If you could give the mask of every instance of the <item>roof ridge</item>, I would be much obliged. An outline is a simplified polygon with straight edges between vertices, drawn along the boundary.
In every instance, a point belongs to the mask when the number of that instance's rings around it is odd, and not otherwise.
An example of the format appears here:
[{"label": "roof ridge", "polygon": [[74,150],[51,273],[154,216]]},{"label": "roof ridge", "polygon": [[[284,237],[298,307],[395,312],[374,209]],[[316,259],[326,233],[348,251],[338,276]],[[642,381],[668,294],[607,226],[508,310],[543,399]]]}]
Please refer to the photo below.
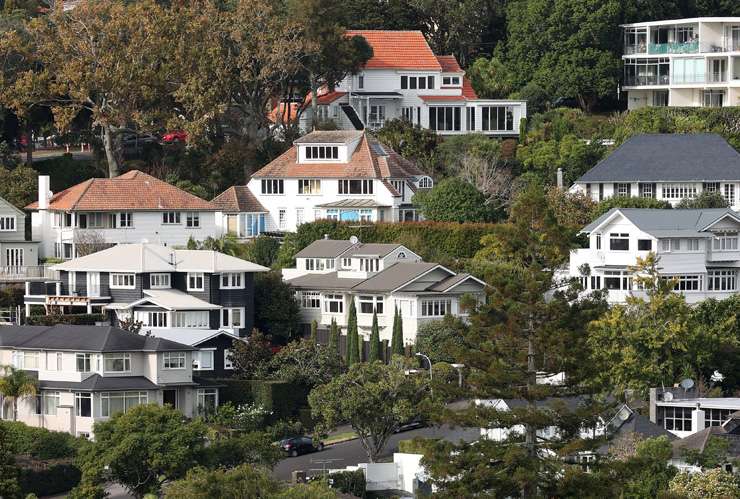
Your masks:
[{"label": "roof ridge", "polygon": [[87,183],[87,184],[82,192],[78,195],[76,200],[75,201],[72,205],[72,210],[76,209],[77,206],[80,201],[93,184],[95,180],[97,180],[98,179],[94,177],[87,180],[82,183]]}]

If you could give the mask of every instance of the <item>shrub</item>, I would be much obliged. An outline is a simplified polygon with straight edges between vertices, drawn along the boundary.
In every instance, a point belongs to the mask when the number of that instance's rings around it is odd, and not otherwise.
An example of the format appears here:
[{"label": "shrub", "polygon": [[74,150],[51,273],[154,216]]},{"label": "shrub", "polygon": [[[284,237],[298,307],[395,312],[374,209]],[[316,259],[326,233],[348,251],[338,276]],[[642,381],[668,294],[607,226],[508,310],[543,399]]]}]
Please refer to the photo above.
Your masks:
[{"label": "shrub", "polygon": [[329,474],[328,477],[332,488],[336,489],[345,494],[350,494],[357,497],[365,497],[366,487],[366,480],[364,472],[360,469],[353,471],[343,471]]},{"label": "shrub", "polygon": [[34,494],[37,496],[48,496],[67,492],[79,484],[81,477],[81,472],[74,464],[56,464],[44,469],[37,470],[25,468],[21,468],[20,472],[19,483],[24,494]]},{"label": "shrub", "polygon": [[76,325],[94,325],[98,322],[106,322],[106,317],[102,314],[71,314],[67,315],[55,314],[49,315],[31,315],[26,318],[26,325],[51,326],[59,324]]},{"label": "shrub", "polygon": [[270,380],[246,380],[224,379],[219,381],[225,386],[220,389],[220,398],[223,403],[230,402],[236,405],[251,403],[271,413],[271,421],[276,421],[298,413],[299,408],[307,405],[307,391],[289,382]]},{"label": "shrub", "polygon": [[66,432],[56,432],[41,428],[31,427],[20,422],[0,421],[1,425],[7,430],[7,435],[14,453],[28,455],[37,459],[47,459],[70,458],[75,457],[78,448],[84,440],[76,438]]}]

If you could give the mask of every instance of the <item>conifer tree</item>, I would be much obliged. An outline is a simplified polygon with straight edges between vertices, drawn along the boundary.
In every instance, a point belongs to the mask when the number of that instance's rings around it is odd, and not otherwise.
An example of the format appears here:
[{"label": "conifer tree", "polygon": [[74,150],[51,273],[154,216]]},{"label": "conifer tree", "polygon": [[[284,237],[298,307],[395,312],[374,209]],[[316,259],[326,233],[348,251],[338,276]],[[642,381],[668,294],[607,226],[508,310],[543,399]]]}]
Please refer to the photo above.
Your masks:
[{"label": "conifer tree", "polygon": [[310,340],[312,345],[316,345],[318,342],[317,332],[318,328],[318,324],[316,320],[311,321]]},{"label": "conifer tree", "polygon": [[374,362],[380,360],[380,349],[381,345],[380,342],[378,321],[376,312],[373,313],[371,334],[370,341],[370,348],[368,362]]},{"label": "conifer tree", "polygon": [[330,328],[329,345],[332,352],[338,352],[340,332],[335,319],[332,317]]},{"label": "conifer tree", "polygon": [[391,349],[392,355],[404,355],[403,337],[402,322],[400,312],[396,306],[394,312],[394,320],[393,325],[391,345]]},{"label": "conifer tree", "polygon": [[347,366],[349,367],[359,362],[360,358],[358,349],[359,347],[359,343],[356,307],[353,299],[352,299],[349,306],[347,340]]}]

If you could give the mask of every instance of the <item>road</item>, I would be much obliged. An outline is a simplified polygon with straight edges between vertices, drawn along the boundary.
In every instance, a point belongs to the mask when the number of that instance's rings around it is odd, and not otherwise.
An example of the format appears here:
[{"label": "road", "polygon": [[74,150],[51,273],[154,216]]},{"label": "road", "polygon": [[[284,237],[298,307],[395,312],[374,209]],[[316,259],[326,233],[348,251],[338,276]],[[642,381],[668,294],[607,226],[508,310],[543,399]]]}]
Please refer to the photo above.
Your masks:
[{"label": "road", "polygon": [[[273,471],[273,475],[280,480],[290,480],[293,470],[304,470],[309,476],[320,473],[323,465],[315,461],[333,460],[325,466],[332,469],[343,468],[367,461],[367,456],[359,440],[355,439],[350,441],[329,446],[324,451],[300,456],[293,458],[287,458],[279,462]],[[443,438],[450,441],[457,442],[461,440],[471,442],[478,439],[480,435],[480,429],[453,428],[446,426],[418,429],[400,433],[391,437],[381,458],[386,457],[391,457],[393,453],[398,451],[398,442],[416,437],[435,438]]]}]

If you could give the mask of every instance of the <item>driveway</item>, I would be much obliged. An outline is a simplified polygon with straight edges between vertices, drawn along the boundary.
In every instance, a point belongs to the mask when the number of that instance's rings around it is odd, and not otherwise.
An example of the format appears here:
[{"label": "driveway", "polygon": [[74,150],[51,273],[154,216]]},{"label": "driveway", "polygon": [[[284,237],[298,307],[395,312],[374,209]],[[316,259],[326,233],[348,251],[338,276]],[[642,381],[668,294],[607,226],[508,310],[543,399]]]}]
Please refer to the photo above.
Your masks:
[{"label": "driveway", "polygon": [[[333,469],[342,468],[369,461],[359,439],[349,441],[329,446],[323,451],[284,459],[277,464],[273,470],[273,475],[278,479],[288,481],[292,478],[292,472],[296,470],[304,470],[309,476],[321,473],[322,469]],[[416,437],[433,438],[442,438],[449,441],[456,442],[460,441],[471,442],[480,439],[480,428],[454,428],[447,426],[438,426],[408,431],[393,435],[388,442],[379,460],[387,460],[392,457],[393,453],[398,451],[398,442]]]}]

